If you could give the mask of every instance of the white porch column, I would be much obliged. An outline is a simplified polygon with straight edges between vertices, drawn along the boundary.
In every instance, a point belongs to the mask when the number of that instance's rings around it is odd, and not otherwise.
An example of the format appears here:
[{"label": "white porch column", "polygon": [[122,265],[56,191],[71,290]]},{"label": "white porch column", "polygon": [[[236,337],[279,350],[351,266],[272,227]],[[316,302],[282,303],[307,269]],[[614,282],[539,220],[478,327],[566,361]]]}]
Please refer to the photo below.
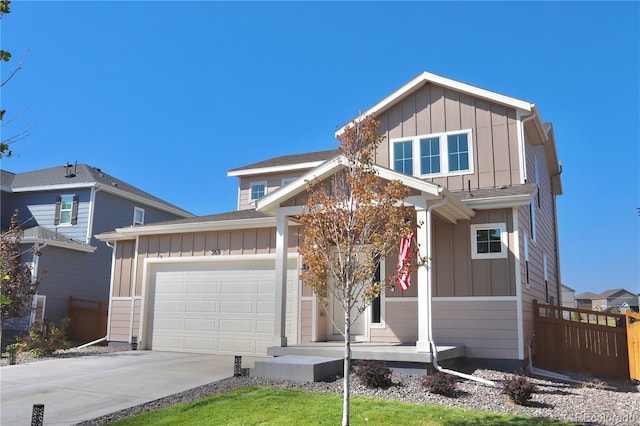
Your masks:
[{"label": "white porch column", "polygon": [[416,346],[418,352],[430,352],[429,335],[431,315],[429,311],[429,300],[431,289],[430,276],[429,269],[431,265],[429,257],[430,255],[431,223],[430,218],[431,212],[427,209],[423,207],[416,207],[417,223],[422,225],[416,232],[416,240],[418,247],[419,265],[417,269],[418,301],[418,339]]},{"label": "white porch column", "polygon": [[286,316],[287,272],[288,236],[288,222],[286,213],[281,208],[276,215],[276,256],[275,273],[276,279],[274,313],[274,328],[273,345],[281,347],[287,346],[287,341],[285,333]]}]

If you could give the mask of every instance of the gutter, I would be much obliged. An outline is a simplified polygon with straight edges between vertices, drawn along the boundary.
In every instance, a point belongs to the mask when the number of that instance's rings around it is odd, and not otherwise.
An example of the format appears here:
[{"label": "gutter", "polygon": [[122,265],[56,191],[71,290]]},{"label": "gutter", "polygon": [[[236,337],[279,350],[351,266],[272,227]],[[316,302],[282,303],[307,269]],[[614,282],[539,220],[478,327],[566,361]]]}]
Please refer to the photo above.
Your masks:
[{"label": "gutter", "polygon": [[[430,265],[427,270],[428,278],[427,292],[429,321],[428,322],[428,342],[431,348],[432,360],[432,365],[440,372],[449,374],[469,380],[473,380],[492,387],[499,388],[503,388],[503,384],[457,371],[443,368],[438,364],[437,359],[438,354],[437,347],[434,341],[433,334],[432,294],[432,282],[433,274]],[[427,262],[431,262],[432,254],[432,228],[431,211],[435,208],[440,207],[447,203],[449,197],[445,196],[442,201],[427,207],[427,228],[429,235],[427,242]]]}]

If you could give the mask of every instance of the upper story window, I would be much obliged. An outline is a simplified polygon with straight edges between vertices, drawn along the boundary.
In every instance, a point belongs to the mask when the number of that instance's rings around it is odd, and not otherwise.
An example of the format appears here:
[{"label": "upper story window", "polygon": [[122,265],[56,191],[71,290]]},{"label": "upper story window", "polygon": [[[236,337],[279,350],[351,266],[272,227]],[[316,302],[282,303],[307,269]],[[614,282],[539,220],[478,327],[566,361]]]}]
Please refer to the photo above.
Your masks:
[{"label": "upper story window", "polygon": [[55,214],[54,221],[54,225],[72,225],[77,224],[78,206],[78,196],[71,194],[65,194],[58,196],[56,202]]},{"label": "upper story window", "polygon": [[449,175],[456,175],[472,173],[473,156],[471,138],[471,129],[462,131],[448,132],[391,140],[391,149],[393,162],[392,166],[394,170],[411,175],[429,177],[433,177]]},{"label": "upper story window", "polygon": [[252,203],[261,198],[266,194],[266,190],[267,184],[266,182],[255,182],[250,184],[250,200]]},{"label": "upper story window", "polygon": [[144,223],[144,218],[145,210],[141,208],[137,207],[134,207],[133,225],[143,225]]},{"label": "upper story window", "polygon": [[491,224],[479,224],[471,225],[472,259],[484,259],[507,258],[507,235],[505,223],[493,223]]}]

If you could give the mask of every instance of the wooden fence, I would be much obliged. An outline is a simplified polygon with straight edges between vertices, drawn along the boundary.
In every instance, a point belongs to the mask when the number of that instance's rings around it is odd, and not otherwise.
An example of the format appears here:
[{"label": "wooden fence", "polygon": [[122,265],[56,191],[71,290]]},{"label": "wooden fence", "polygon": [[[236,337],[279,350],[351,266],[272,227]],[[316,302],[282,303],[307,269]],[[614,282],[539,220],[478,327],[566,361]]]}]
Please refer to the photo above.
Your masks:
[{"label": "wooden fence", "polygon": [[539,304],[534,299],[535,340],[535,361],[537,366],[554,370],[579,372],[597,375],[629,378],[629,361],[625,315],[601,312],[550,305]]},{"label": "wooden fence", "polygon": [[629,367],[631,380],[637,383],[640,383],[640,313],[635,313],[627,311],[626,316],[627,339],[628,347]]},{"label": "wooden fence", "polygon": [[71,297],[69,299],[69,312],[70,322],[67,333],[70,340],[88,342],[96,340],[105,337],[107,331],[108,311],[108,301],[78,299]]}]

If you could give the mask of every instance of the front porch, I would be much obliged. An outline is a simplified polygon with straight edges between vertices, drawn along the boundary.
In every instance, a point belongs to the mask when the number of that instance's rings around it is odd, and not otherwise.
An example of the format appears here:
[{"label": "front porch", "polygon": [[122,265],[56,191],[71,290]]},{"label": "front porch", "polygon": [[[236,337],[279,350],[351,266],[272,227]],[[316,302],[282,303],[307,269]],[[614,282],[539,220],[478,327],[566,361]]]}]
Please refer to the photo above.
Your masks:
[{"label": "front porch", "polygon": [[[432,352],[419,352],[414,344],[386,343],[360,342],[351,342],[352,360],[372,360],[390,362],[417,363],[432,363]],[[277,357],[289,355],[324,357],[333,358],[344,358],[344,342],[339,341],[300,344],[288,346],[273,346],[267,348],[267,355]],[[437,357],[438,362],[465,356],[465,345],[439,345]]]}]

